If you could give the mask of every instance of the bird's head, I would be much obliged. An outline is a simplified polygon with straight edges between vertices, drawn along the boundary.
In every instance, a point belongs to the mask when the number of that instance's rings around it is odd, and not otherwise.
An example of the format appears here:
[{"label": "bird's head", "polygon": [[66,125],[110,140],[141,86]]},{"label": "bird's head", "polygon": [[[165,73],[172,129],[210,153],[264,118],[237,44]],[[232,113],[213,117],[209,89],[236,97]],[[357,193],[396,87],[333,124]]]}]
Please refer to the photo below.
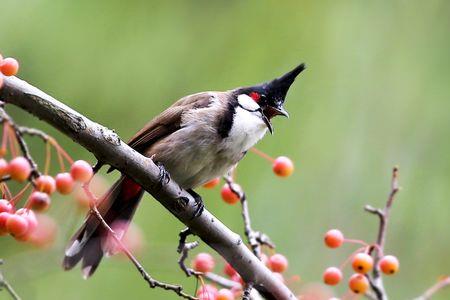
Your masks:
[{"label": "bird's head", "polygon": [[274,117],[278,115],[289,117],[289,115],[284,106],[285,99],[288,91],[295,79],[305,68],[305,64],[303,63],[280,77],[264,83],[253,86],[245,87],[237,89],[238,98],[241,95],[246,95],[252,99],[257,103],[263,115],[263,119],[272,134],[273,130],[270,120]]}]

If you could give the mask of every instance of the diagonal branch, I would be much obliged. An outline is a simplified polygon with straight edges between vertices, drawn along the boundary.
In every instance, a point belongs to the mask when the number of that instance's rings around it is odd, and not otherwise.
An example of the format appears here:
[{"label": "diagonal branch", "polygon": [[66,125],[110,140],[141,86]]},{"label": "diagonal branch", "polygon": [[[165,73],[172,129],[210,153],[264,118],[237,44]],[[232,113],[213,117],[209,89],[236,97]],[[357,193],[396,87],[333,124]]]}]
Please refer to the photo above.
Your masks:
[{"label": "diagonal branch", "polygon": [[[12,299],[17,300],[21,300],[20,296],[17,293],[8,281],[6,280],[1,271],[0,272],[0,292],[4,287],[6,290],[10,295]],[[3,260],[0,259],[0,265],[4,264],[3,263]]]},{"label": "diagonal branch", "polygon": [[245,246],[240,236],[233,232],[206,209],[199,217],[192,219],[196,209],[196,203],[192,196],[173,181],[163,185],[158,184],[160,169],[154,164],[152,160],[138,153],[123,142],[116,133],[94,122],[46,94],[38,89],[15,77],[4,77],[4,87],[0,91],[0,100],[18,106],[53,126],[94,154],[98,160],[114,167],[137,182],[168,210],[206,243],[227,260],[246,282],[254,282],[254,288],[261,292],[269,299],[295,299],[294,295],[285,285],[281,284],[266,266]]}]

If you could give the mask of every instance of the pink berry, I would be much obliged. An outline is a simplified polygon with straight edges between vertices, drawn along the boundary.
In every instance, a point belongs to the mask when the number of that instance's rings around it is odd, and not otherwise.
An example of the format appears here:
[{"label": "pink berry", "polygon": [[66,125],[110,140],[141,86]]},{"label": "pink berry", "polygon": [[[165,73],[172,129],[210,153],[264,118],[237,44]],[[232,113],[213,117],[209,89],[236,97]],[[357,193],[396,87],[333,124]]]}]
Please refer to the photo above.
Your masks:
[{"label": "pink berry", "polygon": [[214,269],[215,265],[215,263],[214,259],[210,254],[206,253],[198,253],[193,262],[193,267],[196,271],[205,273],[210,272]]},{"label": "pink berry", "polygon": [[5,212],[1,212],[0,215],[0,236],[7,234],[8,234],[8,230],[6,226],[6,222],[7,220],[11,215],[11,213]]},{"label": "pink berry", "polygon": [[6,228],[9,233],[15,237],[19,237],[23,236],[27,233],[28,229],[28,221],[23,217],[19,215],[15,214],[10,214],[10,215],[6,221]]},{"label": "pink berry", "polygon": [[291,175],[293,173],[294,169],[294,165],[292,161],[287,157],[283,156],[279,156],[281,157],[277,157],[273,163],[273,172],[278,176],[283,177],[287,177]]},{"label": "pink berry", "polygon": [[7,200],[3,199],[0,199],[0,213],[3,212],[12,213],[14,209],[13,205]]},{"label": "pink berry", "polygon": [[70,173],[73,179],[82,183],[86,183],[91,179],[93,175],[93,171],[92,168],[86,161],[82,160],[78,160],[73,163],[71,167]]},{"label": "pink berry", "polygon": [[22,182],[28,179],[31,173],[31,167],[28,160],[25,157],[19,156],[10,161],[9,166],[9,173],[12,179],[17,181]]},{"label": "pink berry", "polygon": [[0,161],[0,177],[2,177],[6,175],[8,175],[9,171],[9,165],[7,161],[5,159],[1,158]]},{"label": "pink berry", "polygon": [[15,214],[23,217],[27,220],[28,224],[28,230],[27,234],[31,234],[36,228],[38,224],[38,222],[35,214],[32,210],[24,208],[20,208],[22,209],[17,210]]},{"label": "pink berry", "polygon": [[50,205],[51,201],[49,195],[45,193],[37,191],[35,191],[30,195],[29,200],[29,202],[32,209],[36,211],[43,211],[47,210]]},{"label": "pink berry", "polygon": [[226,263],[224,267],[224,268],[223,272],[230,277],[231,277],[236,274],[237,274],[236,270],[228,263]]},{"label": "pink berry", "polygon": [[56,175],[55,180],[56,188],[59,193],[65,195],[69,194],[73,191],[74,185],[74,181],[72,177],[69,173],[60,173]]},{"label": "pink berry", "polygon": [[35,182],[36,188],[37,190],[45,193],[50,195],[51,194],[56,191],[56,183],[54,178],[48,175],[41,175],[41,176],[37,178]]},{"label": "pink berry", "polygon": [[5,58],[2,62],[0,66],[0,71],[6,76],[13,76],[17,74],[19,69],[19,64],[17,60],[13,58]]},{"label": "pink berry", "polygon": [[228,289],[220,289],[217,293],[215,300],[233,300],[235,299],[234,295],[232,291]]},{"label": "pink berry", "polygon": [[342,278],[342,271],[338,268],[334,267],[330,267],[326,269],[323,275],[323,280],[325,284],[330,285],[336,285],[341,282]]},{"label": "pink berry", "polygon": [[344,241],[344,236],[340,230],[336,229],[332,229],[327,232],[324,239],[325,244],[330,248],[336,248],[340,247],[343,243]]},{"label": "pink berry", "polygon": [[[237,194],[233,192],[228,184],[226,184],[222,187],[221,192],[221,196],[224,201],[229,204],[234,204],[238,202],[239,202],[240,198]],[[233,189],[238,192],[242,191],[241,190],[241,187],[237,184],[233,183]]]},{"label": "pink berry", "polygon": [[268,264],[270,269],[274,272],[283,273],[288,267],[288,261],[286,257],[280,254],[275,254],[270,257],[269,256]]}]

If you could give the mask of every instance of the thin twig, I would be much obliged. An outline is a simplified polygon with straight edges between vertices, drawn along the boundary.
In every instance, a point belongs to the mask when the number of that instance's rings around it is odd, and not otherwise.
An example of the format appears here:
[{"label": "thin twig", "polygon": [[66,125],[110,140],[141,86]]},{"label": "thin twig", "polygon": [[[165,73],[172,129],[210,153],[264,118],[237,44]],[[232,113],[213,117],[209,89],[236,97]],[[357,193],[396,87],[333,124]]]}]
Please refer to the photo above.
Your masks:
[{"label": "thin twig", "polygon": [[196,271],[192,268],[188,268],[185,264],[185,262],[188,256],[189,251],[195,248],[199,245],[198,241],[187,243],[186,242],[187,237],[192,234],[189,228],[185,228],[187,229],[182,230],[179,235],[179,244],[177,250],[177,252],[181,254],[178,263],[180,267],[183,271],[188,277],[192,276],[196,276],[197,277],[203,275],[203,273],[201,272]]},{"label": "thin twig", "polygon": [[390,212],[392,206],[396,195],[400,189],[398,179],[398,175],[399,171],[397,166],[395,166],[392,171],[391,188],[385,207],[381,210],[368,205],[366,205],[364,209],[368,212],[373,214],[379,217],[379,228],[376,243],[377,247],[373,247],[369,252],[376,251],[374,262],[374,268],[372,274],[372,276],[368,276],[369,282],[372,289],[375,295],[377,300],[387,300],[388,298],[387,294],[384,287],[378,262],[379,262],[382,257],[384,253],[385,242],[387,233],[387,228]]},{"label": "thin twig", "polygon": [[[10,295],[12,299],[17,300],[21,300],[20,296],[17,293],[8,281],[6,280],[1,271],[0,272],[0,289],[1,291],[4,287],[6,290]],[[4,264],[3,260],[0,259],[0,265]]]},{"label": "thin twig", "polygon": [[84,190],[88,197],[96,201],[90,201],[91,205],[90,209],[91,213],[95,216],[102,226],[106,229],[117,244],[123,252],[130,260],[134,265],[141,275],[145,281],[147,281],[151,288],[161,288],[165,290],[169,290],[175,292],[179,296],[186,299],[194,300],[199,299],[195,297],[188,294],[183,291],[183,287],[179,285],[175,285],[161,282],[151,277],[151,276],[134,256],[127,248],[122,242],[115,232],[107,223],[103,218],[96,205],[97,200],[95,195],[91,192],[87,184],[83,186]]},{"label": "thin twig", "polygon": [[415,300],[427,300],[431,298],[435,293],[448,286],[450,286],[450,276],[447,276],[441,279],[435,284],[427,290],[420,296],[414,299]]}]

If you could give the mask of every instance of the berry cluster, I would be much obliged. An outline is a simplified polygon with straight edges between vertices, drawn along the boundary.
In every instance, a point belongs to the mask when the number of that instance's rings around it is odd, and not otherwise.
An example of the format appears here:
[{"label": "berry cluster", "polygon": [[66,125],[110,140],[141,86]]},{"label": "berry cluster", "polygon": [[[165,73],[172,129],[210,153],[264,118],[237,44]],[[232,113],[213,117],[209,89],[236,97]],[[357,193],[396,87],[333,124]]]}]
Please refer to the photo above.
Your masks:
[{"label": "berry cluster", "polygon": [[1,75],[2,74],[5,76],[15,76],[18,72],[19,68],[19,64],[17,60],[13,58],[7,57],[9,58],[2,58],[4,57],[0,54],[0,88],[2,87],[3,83],[3,78]]},{"label": "berry cluster", "polygon": [[[197,297],[201,300],[230,300],[239,299],[242,295],[244,283],[241,277],[237,272],[230,264],[226,263],[225,264],[222,271],[225,277],[236,283],[233,287],[229,288],[218,289],[215,284],[204,284],[202,279],[202,286],[197,292]],[[286,257],[277,253],[270,256],[263,254],[261,255],[261,259],[265,264],[281,282],[285,282],[282,272],[283,273],[288,269],[288,261]],[[203,273],[209,273],[213,272],[216,266],[216,263],[213,257],[207,253],[198,253],[192,262],[192,266],[195,271]],[[216,274],[215,278],[220,275]]]},{"label": "berry cluster", "polygon": [[[357,294],[365,294],[368,290],[370,286],[368,274],[374,267],[375,262],[371,254],[374,250],[380,251],[379,250],[377,245],[371,245],[359,240],[345,239],[343,234],[340,230],[332,229],[325,234],[324,241],[326,246],[333,249],[341,247],[344,242],[364,245],[349,256],[350,257],[339,267],[330,267],[326,269],[323,275],[323,280],[326,285],[336,285],[340,283],[343,277],[343,270],[347,263],[351,262],[352,269],[355,273],[349,278],[348,285],[351,291]],[[399,268],[399,261],[395,256],[387,255],[381,258],[378,262],[378,267],[385,275],[392,275],[398,272]]]}]

